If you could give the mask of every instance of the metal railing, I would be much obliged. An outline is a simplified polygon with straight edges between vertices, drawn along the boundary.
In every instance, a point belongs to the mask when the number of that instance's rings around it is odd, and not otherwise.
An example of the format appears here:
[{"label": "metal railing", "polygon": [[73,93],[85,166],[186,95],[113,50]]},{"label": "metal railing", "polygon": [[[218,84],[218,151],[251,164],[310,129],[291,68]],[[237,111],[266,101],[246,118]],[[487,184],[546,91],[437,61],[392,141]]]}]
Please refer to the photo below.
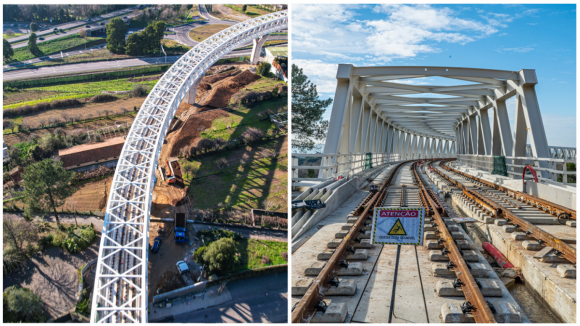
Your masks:
[{"label": "metal railing", "polygon": [[[576,171],[568,171],[567,163],[572,163],[576,164],[575,153],[575,149],[571,148],[554,147],[550,147],[552,153],[556,153],[555,156],[566,157],[569,158],[551,158],[521,157],[505,156],[506,162],[507,172],[510,177],[516,179],[522,178],[524,167],[528,165],[532,167],[536,170],[539,181],[546,181],[561,182],[565,184],[569,184],[568,179],[568,175],[576,175]],[[469,167],[485,171],[491,173],[493,169],[494,156],[490,155],[481,155],[459,154],[457,157],[458,162]],[[547,178],[542,175],[542,171],[548,175]],[[560,176],[563,181],[558,181]]]}]

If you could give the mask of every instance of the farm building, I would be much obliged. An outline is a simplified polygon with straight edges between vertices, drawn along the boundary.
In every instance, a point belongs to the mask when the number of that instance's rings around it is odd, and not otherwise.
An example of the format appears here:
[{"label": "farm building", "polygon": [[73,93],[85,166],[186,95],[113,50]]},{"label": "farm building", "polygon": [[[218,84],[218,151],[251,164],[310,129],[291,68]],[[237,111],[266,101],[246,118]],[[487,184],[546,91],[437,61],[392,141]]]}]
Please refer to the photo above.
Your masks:
[{"label": "farm building", "polygon": [[108,167],[116,166],[117,161],[122,150],[125,140],[123,137],[115,137],[102,142],[80,145],[65,149],[59,151],[59,157],[63,163],[63,167],[67,170],[83,171],[90,170],[99,166],[104,165]]}]

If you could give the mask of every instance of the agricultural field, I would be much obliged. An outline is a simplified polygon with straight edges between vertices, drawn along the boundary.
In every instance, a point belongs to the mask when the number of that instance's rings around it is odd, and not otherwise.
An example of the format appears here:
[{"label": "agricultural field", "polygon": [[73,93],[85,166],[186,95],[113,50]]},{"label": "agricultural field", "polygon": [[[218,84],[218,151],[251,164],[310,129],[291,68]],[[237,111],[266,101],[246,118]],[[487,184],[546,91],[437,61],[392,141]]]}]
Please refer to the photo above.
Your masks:
[{"label": "agricultural field", "polygon": [[14,49],[14,55],[11,61],[6,61],[6,63],[23,61],[26,60],[33,59],[33,58],[51,54],[66,50],[73,47],[85,44],[85,43],[97,40],[102,38],[96,37],[89,37],[83,38],[78,34],[74,34],[53,40],[42,42],[37,44],[39,49],[41,53],[36,56],[29,51],[28,47],[24,47],[16,49]]},{"label": "agricultural field", "polygon": [[204,40],[218,32],[231,26],[232,25],[222,24],[213,24],[209,25],[206,25],[202,26],[192,29],[189,33],[189,37],[193,40],[199,42],[203,41]]}]

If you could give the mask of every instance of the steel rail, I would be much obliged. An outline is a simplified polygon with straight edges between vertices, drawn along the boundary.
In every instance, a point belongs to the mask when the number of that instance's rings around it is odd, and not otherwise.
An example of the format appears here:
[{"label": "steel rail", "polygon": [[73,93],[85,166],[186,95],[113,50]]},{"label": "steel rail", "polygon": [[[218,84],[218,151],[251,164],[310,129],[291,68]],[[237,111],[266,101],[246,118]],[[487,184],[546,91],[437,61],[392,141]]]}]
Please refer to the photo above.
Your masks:
[{"label": "steel rail", "polygon": [[576,211],[572,209],[563,206],[528,194],[510,189],[507,188],[482,179],[454,169],[446,165],[440,165],[445,169],[472,179],[484,184],[489,187],[508,194],[511,193],[515,196],[524,199],[521,201],[533,202],[535,207],[543,211],[546,211],[542,207],[547,207],[551,214],[556,215],[556,216],[562,213],[565,213],[569,215],[571,219],[576,220]]},{"label": "steel rail", "polygon": [[381,203],[382,199],[385,195],[386,189],[389,185],[401,166],[408,163],[408,160],[397,165],[392,171],[379,190],[366,202],[366,206],[362,205],[358,207],[365,206],[364,210],[355,224],[344,239],[340,244],[322,270],[292,312],[292,323],[302,323],[307,322],[314,311],[316,303],[323,298],[325,289],[329,281],[333,278],[337,271],[336,267],[345,254],[352,241],[357,238],[361,228],[367,217],[374,207],[375,203]]},{"label": "steel rail", "polygon": [[288,11],[280,11],[255,18],[232,26],[215,34],[194,47],[173,64],[150,92],[138,113],[124,144],[110,190],[104,222],[92,300],[91,322],[147,322],[147,302],[148,242],[149,220],[155,171],[165,135],[170,125],[177,108],[192,86],[204,76],[206,70],[222,57],[240,45],[259,37],[287,27],[288,23]]},{"label": "steel rail", "polygon": [[[530,236],[543,241],[546,245],[555,249],[562,253],[562,256],[574,264],[576,264],[576,253],[575,248],[571,247],[564,241],[555,237],[512,213],[508,209],[483,195],[477,191],[468,188],[444,174],[435,167],[434,171],[453,184],[467,195],[473,198],[482,205],[491,207],[498,217],[504,218],[513,224]],[[450,172],[456,172],[452,168]],[[443,162],[439,165],[444,167]]]},{"label": "steel rail", "polygon": [[437,209],[434,201],[429,194],[417,170],[416,163],[414,163],[414,172],[418,181],[421,193],[425,203],[431,208],[436,226],[443,240],[443,245],[449,252],[449,260],[455,264],[455,268],[460,270],[455,274],[462,282],[461,286],[466,299],[475,307],[475,311],[472,311],[473,317],[477,323],[495,323],[496,321],[491,310],[481,292],[465,261],[462,256],[460,251],[446,226],[445,222]]}]

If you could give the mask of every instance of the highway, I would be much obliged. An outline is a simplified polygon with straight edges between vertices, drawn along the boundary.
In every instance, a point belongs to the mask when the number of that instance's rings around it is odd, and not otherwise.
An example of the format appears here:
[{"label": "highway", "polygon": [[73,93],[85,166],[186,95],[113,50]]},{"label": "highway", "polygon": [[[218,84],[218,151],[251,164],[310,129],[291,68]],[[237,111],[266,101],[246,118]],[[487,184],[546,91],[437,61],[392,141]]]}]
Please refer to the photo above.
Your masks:
[{"label": "highway", "polygon": [[[136,14],[131,13],[137,7],[133,7],[118,11],[117,11],[104,15],[100,16],[92,17],[90,22],[86,20],[78,21],[73,22],[54,26],[60,29],[65,29],[77,26],[78,28],[62,33],[51,35],[44,37],[44,40],[37,40],[37,44],[47,41],[78,33],[87,24],[93,27],[100,25],[100,20],[107,19],[103,22],[109,23],[111,19],[117,16],[121,15],[126,14],[127,17],[132,17]],[[13,38],[7,40],[10,42],[15,42],[24,41],[29,38],[30,34],[26,34]],[[44,31],[36,32],[36,35],[40,37],[41,36],[52,33],[52,29],[48,29]],[[22,43],[12,44],[13,49],[15,49],[27,46],[27,42],[20,42]],[[83,22],[82,26],[78,26],[80,22]]]}]

